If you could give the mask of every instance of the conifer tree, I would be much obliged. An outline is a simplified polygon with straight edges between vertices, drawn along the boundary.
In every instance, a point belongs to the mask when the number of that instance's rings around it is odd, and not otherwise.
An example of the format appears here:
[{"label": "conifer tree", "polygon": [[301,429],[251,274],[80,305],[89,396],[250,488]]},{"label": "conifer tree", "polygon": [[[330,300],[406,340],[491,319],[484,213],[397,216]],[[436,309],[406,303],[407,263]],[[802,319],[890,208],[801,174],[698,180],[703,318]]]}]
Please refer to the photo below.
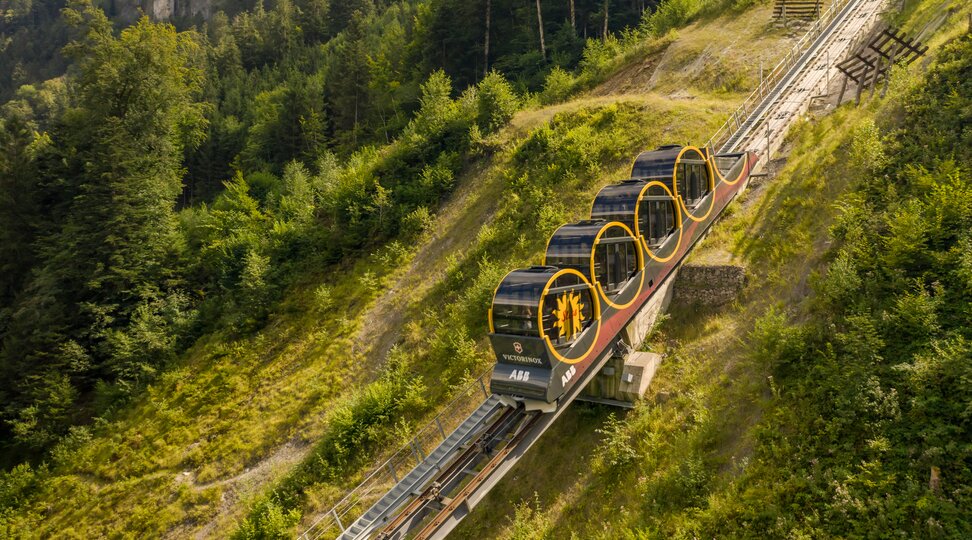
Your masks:
[{"label": "conifer tree", "polygon": [[359,11],[355,11],[343,35],[344,41],[338,47],[334,64],[330,69],[327,87],[330,95],[332,114],[336,128],[342,135],[340,142],[356,146],[368,113],[369,58],[366,39],[366,13]]},{"label": "conifer tree", "polygon": [[187,34],[178,34],[172,26],[152,23],[145,18],[116,37],[104,13],[86,0],[72,2],[64,15],[81,36],[64,51],[75,61],[74,89],[75,102],[51,136],[65,166],[58,179],[73,196],[57,229],[37,241],[39,261],[17,305],[0,350],[0,375],[9,383],[3,411],[4,422],[20,442],[35,446],[45,446],[78,412],[73,406],[80,395],[90,390],[96,380],[135,379],[153,370],[154,358],[126,356],[139,365],[118,365],[108,336],[124,330],[135,312],[160,303],[177,277],[174,203],[181,190],[183,148],[196,143],[202,126],[200,107],[193,101],[200,82],[200,71],[193,66],[198,48]]}]

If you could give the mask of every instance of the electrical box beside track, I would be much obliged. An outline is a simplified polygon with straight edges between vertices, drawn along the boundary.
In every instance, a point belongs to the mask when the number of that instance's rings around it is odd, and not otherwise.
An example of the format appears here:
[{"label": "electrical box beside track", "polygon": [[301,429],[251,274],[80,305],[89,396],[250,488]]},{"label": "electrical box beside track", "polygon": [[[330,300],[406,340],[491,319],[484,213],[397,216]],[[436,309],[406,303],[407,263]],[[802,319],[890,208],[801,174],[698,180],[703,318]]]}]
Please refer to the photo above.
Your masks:
[{"label": "electrical box beside track", "polygon": [[613,356],[594,378],[584,391],[577,399],[581,401],[588,401],[624,407],[633,407],[636,401],[643,397],[661,362],[662,356],[656,353],[636,351],[629,354],[625,357]]}]

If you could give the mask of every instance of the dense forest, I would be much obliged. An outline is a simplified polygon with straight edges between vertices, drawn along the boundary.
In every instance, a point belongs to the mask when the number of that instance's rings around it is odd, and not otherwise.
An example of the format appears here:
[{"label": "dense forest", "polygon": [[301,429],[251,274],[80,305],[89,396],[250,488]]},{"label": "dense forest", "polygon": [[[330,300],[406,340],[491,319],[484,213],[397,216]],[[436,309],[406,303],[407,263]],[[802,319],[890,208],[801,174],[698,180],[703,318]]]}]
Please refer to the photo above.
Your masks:
[{"label": "dense forest", "polygon": [[[748,0],[453,0],[213,0],[205,14],[151,21],[127,0],[0,0],[0,536],[186,536],[287,537],[339,500],[382,452],[404,440],[488,362],[484,315],[496,283],[510,268],[535,262],[549,233],[569,216],[586,216],[592,196],[643,147],[707,137],[742,98],[763,55],[726,59],[751,44],[734,32],[750,24],[762,47],[786,49],[795,32],[736,15],[749,8],[769,16],[771,5]],[[789,164],[770,181],[756,181],[699,249],[729,250],[753,277],[729,307],[675,306],[647,341],[667,356],[646,400],[622,414],[597,406],[573,406],[529,455],[530,482],[515,473],[465,523],[477,532],[515,538],[604,537],[969,537],[972,279],[972,153],[972,39],[964,32],[969,7],[922,0],[886,17],[913,29],[944,21],[925,59],[894,71],[888,93],[798,123],[788,136]],[[608,98],[574,95],[632,67],[657,66],[666,58],[668,87]],[[382,362],[360,364],[364,319],[407,310]],[[406,268],[431,284],[410,296],[394,292],[390,268]],[[711,27],[731,36],[719,43]],[[348,375],[363,364],[369,376]]]},{"label": "dense forest", "polygon": [[117,3],[37,1],[3,3],[0,95],[8,99],[0,115],[0,398],[0,438],[6,463],[39,456],[72,427],[111,413],[147,385],[192,341],[216,328],[244,334],[261,326],[290,279],[308,266],[337,264],[391,238],[412,238],[429,227],[438,204],[451,191],[456,173],[483,148],[484,141],[526,101],[556,101],[595,75],[606,55],[621,51],[620,32],[631,43],[639,33],[661,32],[645,2],[579,0],[566,2],[306,0],[217,5],[209,20],[123,21]]}]

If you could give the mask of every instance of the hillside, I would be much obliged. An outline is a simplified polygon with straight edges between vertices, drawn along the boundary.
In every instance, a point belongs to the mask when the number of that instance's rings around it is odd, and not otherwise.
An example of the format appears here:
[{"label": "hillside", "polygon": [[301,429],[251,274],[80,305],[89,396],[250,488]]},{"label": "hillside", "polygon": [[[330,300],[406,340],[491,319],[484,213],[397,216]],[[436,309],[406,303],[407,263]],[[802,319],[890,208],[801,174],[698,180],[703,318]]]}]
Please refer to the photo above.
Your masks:
[{"label": "hillside", "polygon": [[[597,189],[624,177],[636,152],[669,142],[704,142],[756,82],[760,62],[772,66],[798,33],[768,24],[770,6],[762,2],[672,2],[684,12],[652,23],[638,39],[591,41],[569,71],[521,69],[513,84],[495,73],[467,86],[441,71],[366,84],[370,96],[401,87],[390,130],[379,106],[364,120],[328,116],[343,97],[321,108],[300,97],[328,77],[325,70],[297,78],[282,68],[258,89],[245,89],[262,67],[201,90],[227,97],[218,115],[207,109],[209,138],[187,167],[198,181],[208,157],[233,155],[234,177],[200,180],[198,199],[173,214],[176,245],[200,258],[183,273],[158,279],[177,290],[205,275],[190,309],[203,322],[178,339],[187,345],[114,402],[118,388],[102,386],[79,403],[98,413],[45,441],[38,458],[11,465],[0,477],[0,532],[10,537],[265,537],[294,534],[342,496],[379,458],[396,448],[455,391],[492,364],[484,319],[493,288],[508,269],[537,262],[554,227],[584,216]],[[808,381],[823,372],[840,392],[837,370],[825,364],[810,375],[791,366],[833,346],[820,319],[839,324],[845,340],[871,338],[847,331],[865,315],[879,320],[883,307],[836,314],[821,294],[862,302],[854,290],[820,292],[834,262],[851,256],[862,277],[870,255],[843,217],[888,203],[865,188],[863,179],[905,174],[900,160],[888,160],[886,169],[867,169],[868,136],[887,142],[927,111],[910,112],[922,73],[920,64],[898,78],[889,96],[803,124],[791,136],[786,163],[738,202],[692,260],[743,263],[752,277],[736,303],[719,310],[676,308],[649,342],[668,356],[647,400],[629,414],[586,405],[574,406],[465,525],[456,537],[561,538],[567,530],[579,537],[739,536],[777,524],[777,531],[834,532],[799,516],[814,514],[828,484],[858,496],[872,480],[897,489],[895,474],[919,470],[901,456],[882,474],[880,455],[902,440],[875,436],[834,458],[836,472],[804,483],[790,476],[785,461],[821,459],[818,447],[795,451],[783,428],[796,440],[826,429],[838,445],[847,426],[814,423],[825,402]],[[932,510],[909,508],[911,522],[954,524],[968,505],[962,491],[967,450],[939,445],[918,465],[944,470],[944,495],[922,499]],[[161,350],[171,305],[112,336],[136,369],[147,363],[138,352]],[[964,354],[959,315],[941,312],[932,345]],[[367,43],[420,10],[402,2],[372,16]],[[287,131],[288,119],[310,119],[315,111],[327,115],[326,144],[313,145],[315,133]],[[16,155],[45,171],[63,157],[32,138],[34,147]],[[919,28],[941,4],[926,0],[902,16],[907,28]],[[935,35],[933,55],[962,31],[962,9]],[[57,108],[57,79],[19,98]],[[893,291],[920,303],[935,289],[935,276],[922,274],[925,285]],[[236,117],[231,111],[246,95],[262,105],[257,114]],[[315,68],[329,46],[308,45],[306,61]],[[911,195],[930,181],[918,179],[912,185],[886,187]],[[855,380],[873,390],[865,360]],[[884,222],[858,234],[884,239]],[[911,400],[925,387],[894,385]],[[812,484],[817,500],[792,495]],[[853,514],[866,526],[881,512]],[[967,155],[954,155],[958,171],[971,164]],[[278,156],[273,142],[297,140]],[[835,415],[845,420],[863,412],[851,407]],[[920,132],[908,150],[935,138]],[[948,223],[968,229],[967,212]],[[179,37],[160,41],[178,53]],[[935,257],[958,243],[945,238]],[[853,165],[833,174],[841,157]],[[236,141],[238,155],[220,146]],[[837,508],[826,519],[849,515]],[[901,329],[890,325],[880,339]]]},{"label": "hillside", "polygon": [[[720,307],[672,305],[669,317],[653,332],[647,347],[666,356],[645,400],[630,412],[577,403],[454,534],[471,538],[486,530],[495,538],[757,538],[900,536],[950,538],[969,537],[969,433],[968,290],[956,231],[968,231],[967,199],[969,162],[967,123],[971,67],[967,9],[951,13],[928,43],[932,47],[926,62],[895,74],[888,96],[817,113],[792,131],[768,178],[755,182],[688,263],[744,265],[749,281],[732,304]],[[940,1],[913,5],[895,21],[914,32],[942,15]],[[930,225],[916,226],[915,218],[934,215]]]},{"label": "hillside", "polygon": [[[789,33],[749,22],[766,20],[767,7],[760,6],[751,20],[734,11],[722,16],[706,15],[695,25],[636,47],[622,46],[597,64],[608,84],[638,83],[640,88],[607,96],[603,88],[555,105],[527,104],[506,127],[474,144],[470,159],[454,177],[455,192],[433,213],[418,215],[413,236],[377,246],[372,254],[330,263],[303,262],[297,277],[266,312],[266,322],[248,337],[249,322],[203,335],[129,403],[86,427],[72,429],[42,464],[17,467],[6,476],[4,524],[12,534],[75,536],[108,535],[223,535],[250,514],[242,531],[292,527],[294,516],[308,516],[334,501],[383,450],[392,448],[454,388],[490,365],[483,315],[493,288],[506,269],[538,260],[547,234],[564,220],[581,216],[600,185],[623,177],[631,157],[641,149],[672,141],[700,141],[712,132],[755,79],[755,66],[785,51]],[[744,33],[716,38],[721,51],[734,51],[731,63],[716,66],[738,82],[714,87],[705,71],[683,71],[685,63],[711,54],[704,37],[726,26]],[[628,65],[662,60],[654,91],[627,72]],[[214,204],[213,209],[234,220],[252,204],[244,191]],[[312,176],[308,181],[347,183],[355,172],[373,167],[361,156],[329,180]],[[436,114],[457,115],[461,103],[436,100],[447,108]],[[392,158],[403,149],[402,144],[379,150],[378,159]],[[763,45],[757,49],[743,46],[747,35]],[[428,82],[426,95],[439,91]],[[206,220],[188,213],[183,219]]]}]

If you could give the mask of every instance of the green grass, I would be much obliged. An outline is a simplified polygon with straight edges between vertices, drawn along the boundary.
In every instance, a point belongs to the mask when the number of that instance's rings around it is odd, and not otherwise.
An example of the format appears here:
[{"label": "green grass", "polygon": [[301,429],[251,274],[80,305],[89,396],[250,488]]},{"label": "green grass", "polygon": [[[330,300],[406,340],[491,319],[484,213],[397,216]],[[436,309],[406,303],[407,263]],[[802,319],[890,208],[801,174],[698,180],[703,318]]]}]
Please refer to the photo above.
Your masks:
[{"label": "green grass", "polygon": [[[718,537],[723,534],[752,536],[798,534],[800,519],[813,524],[813,515],[790,515],[782,504],[811,496],[788,486],[779,487],[760,480],[807,464],[767,462],[767,455],[784,456],[804,442],[786,437],[789,430],[769,433],[780,419],[790,422],[810,422],[784,398],[795,390],[777,376],[779,358],[802,343],[801,326],[788,326],[814,317],[813,282],[830,264],[831,229],[866,176],[855,153],[866,152],[866,135],[875,118],[890,124],[900,112],[901,100],[915,83],[916,68],[898,75],[887,100],[874,99],[857,108],[846,106],[819,121],[798,123],[789,133],[789,161],[775,178],[743,194],[692,257],[692,262],[730,262],[748,267],[749,281],[735,303],[723,308],[702,310],[673,306],[659,329],[653,332],[646,348],[664,353],[665,359],[646,397],[633,411],[619,414],[622,423],[605,430],[602,422],[557,429],[546,435],[456,531],[455,538],[671,538]],[[929,41],[936,47],[965,29],[957,18]],[[864,486],[883,477],[862,470],[853,482]],[[913,17],[928,17],[930,1],[911,8]],[[538,465],[539,461],[556,464],[555,473]],[[589,451],[575,453],[574,440]],[[929,522],[928,534],[934,534],[936,524]],[[772,533],[766,526],[779,518]],[[531,487],[549,483],[549,489]],[[864,504],[859,498],[846,504]],[[869,487],[879,494],[882,486]]]},{"label": "green grass", "polygon": [[[547,434],[530,453],[559,466],[553,490],[537,490],[540,510],[551,524],[551,536],[537,535],[532,538],[557,537],[569,530],[579,538],[622,538],[638,529],[648,536],[677,536],[693,523],[693,515],[712,501],[713,495],[729,489],[736,475],[744,470],[752,454],[751,430],[774,396],[769,364],[749,354],[748,334],[766,310],[780,303],[796,310],[802,295],[797,285],[822,262],[823,250],[807,248],[824,245],[830,220],[824,218],[847,189],[852,179],[828,174],[829,182],[818,180],[827,170],[841,142],[840,129],[872,114],[868,109],[844,109],[816,124],[805,123],[794,130],[792,155],[786,169],[768,185],[747,191],[729,217],[720,222],[692,259],[704,260],[728,250],[749,269],[750,282],[736,303],[722,310],[672,309],[647,346],[666,357],[645,399],[630,413],[621,413],[624,428],[600,438],[592,425]],[[455,535],[460,538],[482,537],[482,530],[492,530],[496,537],[513,538],[517,524],[504,518],[515,514],[514,507],[533,500],[533,493],[516,485],[533,474],[528,461],[518,465]],[[577,456],[566,441],[592,439],[603,439],[593,450]],[[629,448],[635,457],[627,460],[612,459],[618,448]],[[507,524],[490,528],[489,523]]]},{"label": "green grass", "polygon": [[[685,81],[696,98],[674,100],[653,92],[610,98],[585,97],[566,104],[520,112],[510,127],[483,143],[482,155],[457,178],[457,192],[438,209],[434,231],[409,247],[387,248],[358,260],[304,273],[286,293],[264,328],[248,338],[215,333],[202,338],[137,400],[91,427],[79,429],[55,451],[46,466],[22,475],[24,502],[0,514],[1,531],[9,536],[115,537],[226,535],[247,515],[260,517],[273,493],[297,494],[282,503],[307,518],[340,498],[378,456],[396,447],[441,399],[492,362],[485,334],[485,312],[493,287],[508,269],[540,262],[547,236],[560,224],[585,217],[594,194],[604,185],[626,177],[632,156],[642,149],[669,142],[701,142],[719,126],[742,92],[695,88],[698,78]],[[404,422],[382,417],[374,427],[377,441],[360,460],[341,464],[340,475],[308,467],[326,451],[326,441],[338,432],[336,419],[380,383],[385,350],[397,344],[391,356],[408,377],[424,382],[421,398],[397,411]],[[571,413],[557,430],[604,425],[610,412],[596,407]],[[693,40],[684,57],[701,54],[697,46],[717,22],[708,20],[684,34]],[[578,462],[604,467],[586,455],[600,435],[589,433],[578,438]],[[704,382],[710,374],[690,354],[684,369]],[[544,505],[557,490],[538,485],[522,492],[525,501],[536,491]],[[279,507],[271,522],[292,528],[290,516]],[[674,422],[685,414],[673,413],[657,421]],[[713,327],[732,324],[713,315]],[[772,34],[767,41],[778,47],[781,37]],[[395,261],[403,270],[390,272],[388,262]],[[682,380],[665,374],[671,386]],[[685,397],[678,393],[672,404],[681,404]],[[733,14],[732,25],[744,24]]]}]

